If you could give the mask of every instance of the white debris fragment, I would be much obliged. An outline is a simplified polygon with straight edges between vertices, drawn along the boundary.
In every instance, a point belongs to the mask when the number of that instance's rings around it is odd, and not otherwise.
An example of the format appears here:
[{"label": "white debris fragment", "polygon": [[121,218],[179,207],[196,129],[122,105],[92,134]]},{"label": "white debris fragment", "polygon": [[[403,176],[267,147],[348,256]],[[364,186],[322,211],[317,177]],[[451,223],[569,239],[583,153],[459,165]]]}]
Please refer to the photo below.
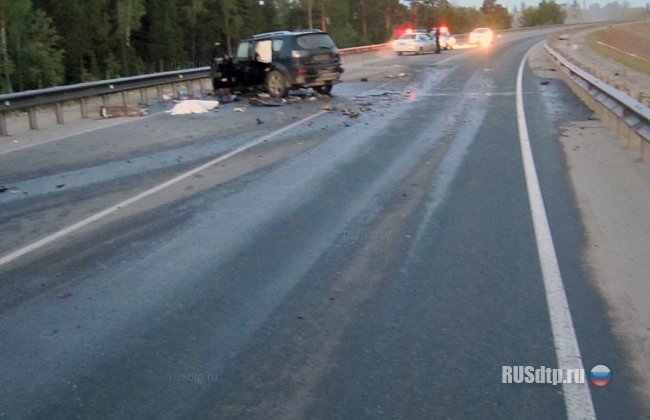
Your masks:
[{"label": "white debris fragment", "polygon": [[148,114],[147,110],[137,107],[133,105],[128,105],[124,106],[100,106],[100,116],[104,118],[121,117],[135,117],[144,116]]},{"label": "white debris fragment", "polygon": [[245,108],[241,107],[236,107],[238,108],[234,108],[234,112],[245,112],[246,110]]},{"label": "white debris fragment", "polygon": [[195,114],[206,113],[218,107],[220,102],[216,101],[195,100],[185,100],[176,104],[171,110],[166,111],[172,115],[178,115]]}]

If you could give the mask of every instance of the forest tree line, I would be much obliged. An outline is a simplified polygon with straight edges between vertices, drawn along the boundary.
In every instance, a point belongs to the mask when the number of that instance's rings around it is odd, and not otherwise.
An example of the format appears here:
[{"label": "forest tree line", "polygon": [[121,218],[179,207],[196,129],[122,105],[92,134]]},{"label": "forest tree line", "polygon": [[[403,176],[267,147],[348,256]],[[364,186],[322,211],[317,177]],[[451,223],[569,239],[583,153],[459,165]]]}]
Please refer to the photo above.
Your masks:
[{"label": "forest tree line", "polygon": [[[481,8],[453,6],[445,0],[413,0],[406,4],[397,0],[56,0],[0,0],[0,91],[4,93],[153,72],[207,65],[215,42],[219,42],[231,53],[238,40],[257,33],[275,30],[315,28],[328,31],[340,48],[384,42],[394,36],[396,29],[407,25],[420,28],[430,28],[444,23],[457,33],[467,32],[477,26],[489,26],[495,29],[510,28],[513,16],[494,0],[485,0]],[[531,15],[528,20],[532,25],[538,22]]]}]

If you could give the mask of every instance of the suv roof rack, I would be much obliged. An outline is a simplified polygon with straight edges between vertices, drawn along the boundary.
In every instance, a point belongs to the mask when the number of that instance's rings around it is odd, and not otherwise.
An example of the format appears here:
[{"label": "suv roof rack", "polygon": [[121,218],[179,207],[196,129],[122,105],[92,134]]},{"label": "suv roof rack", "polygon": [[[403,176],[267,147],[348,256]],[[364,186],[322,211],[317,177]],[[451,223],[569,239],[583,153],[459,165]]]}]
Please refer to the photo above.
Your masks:
[{"label": "suv roof rack", "polygon": [[324,32],[320,29],[299,29],[301,30],[297,30],[294,32],[301,33],[319,33]]},{"label": "suv roof rack", "polygon": [[280,35],[284,35],[289,34],[292,32],[284,30],[286,31],[278,31],[262,33],[254,35],[253,34],[253,38],[257,38],[269,36]]}]

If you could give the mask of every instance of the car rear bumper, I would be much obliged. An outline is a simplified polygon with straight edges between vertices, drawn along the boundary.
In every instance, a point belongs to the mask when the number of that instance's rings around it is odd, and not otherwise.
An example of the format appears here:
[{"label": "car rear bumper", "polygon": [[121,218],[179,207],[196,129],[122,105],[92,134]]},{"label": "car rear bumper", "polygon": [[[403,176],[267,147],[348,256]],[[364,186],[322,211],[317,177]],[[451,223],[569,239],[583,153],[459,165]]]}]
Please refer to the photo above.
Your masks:
[{"label": "car rear bumper", "polygon": [[344,70],[339,66],[334,67],[315,69],[308,69],[308,73],[304,75],[296,75],[293,79],[292,88],[321,86],[328,84],[335,84],[340,82],[340,77]]}]

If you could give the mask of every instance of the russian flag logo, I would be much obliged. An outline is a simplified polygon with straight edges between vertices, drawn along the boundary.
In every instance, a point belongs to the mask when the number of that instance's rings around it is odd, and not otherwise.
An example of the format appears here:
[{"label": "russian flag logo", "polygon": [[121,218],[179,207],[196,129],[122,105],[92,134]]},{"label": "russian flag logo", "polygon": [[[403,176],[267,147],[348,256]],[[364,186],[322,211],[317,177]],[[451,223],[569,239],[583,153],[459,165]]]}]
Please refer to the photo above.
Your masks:
[{"label": "russian flag logo", "polygon": [[592,368],[589,375],[590,381],[594,386],[601,387],[607,386],[612,380],[612,375],[611,371],[607,366],[603,365],[597,365]]}]

